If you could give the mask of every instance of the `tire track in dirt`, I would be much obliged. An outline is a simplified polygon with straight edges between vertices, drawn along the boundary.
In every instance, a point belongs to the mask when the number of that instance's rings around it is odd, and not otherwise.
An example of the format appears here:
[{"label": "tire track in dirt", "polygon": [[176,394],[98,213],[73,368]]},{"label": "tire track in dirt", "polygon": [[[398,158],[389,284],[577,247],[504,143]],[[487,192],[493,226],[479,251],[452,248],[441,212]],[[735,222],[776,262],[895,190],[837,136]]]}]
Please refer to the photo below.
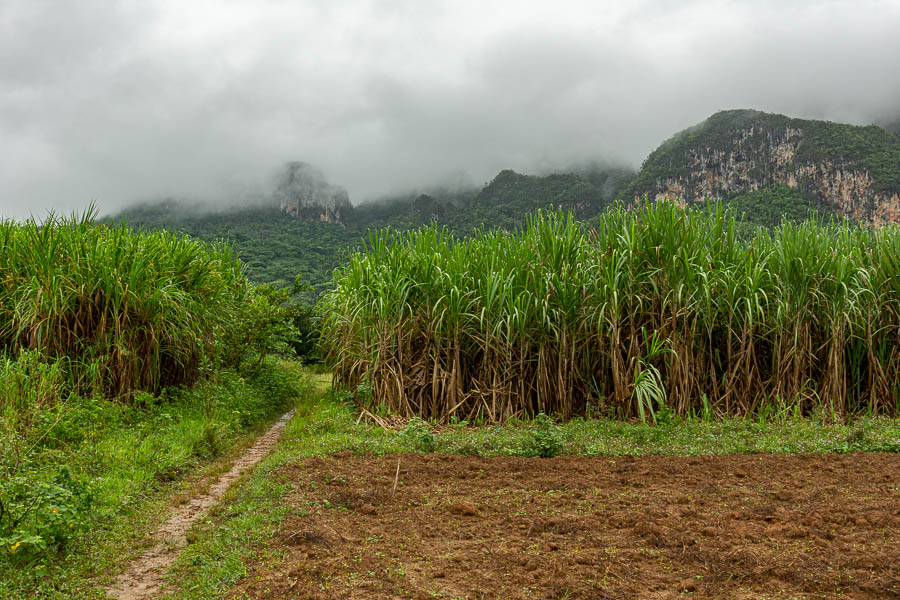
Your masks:
[{"label": "tire track in dirt", "polygon": [[153,547],[132,563],[116,579],[115,583],[105,590],[107,594],[120,600],[139,600],[152,598],[163,591],[165,570],[186,545],[186,534],[192,525],[207,514],[210,508],[218,502],[232,483],[245,472],[259,463],[268,453],[277,441],[281,433],[293,414],[293,410],[284,415],[249,448],[236,459],[229,471],[224,474],[204,493],[191,498],[187,503],[177,508],[163,525],[150,534],[156,541]]}]

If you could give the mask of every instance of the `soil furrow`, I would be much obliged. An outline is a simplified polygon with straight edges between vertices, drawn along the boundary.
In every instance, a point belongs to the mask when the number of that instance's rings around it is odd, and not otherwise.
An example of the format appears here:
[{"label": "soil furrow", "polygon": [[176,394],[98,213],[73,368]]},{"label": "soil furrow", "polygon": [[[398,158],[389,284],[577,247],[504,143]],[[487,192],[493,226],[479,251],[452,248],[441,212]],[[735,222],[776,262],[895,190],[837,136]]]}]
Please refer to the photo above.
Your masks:
[{"label": "soil furrow", "polygon": [[861,453],[850,455],[743,455],[668,457],[557,457],[552,459],[403,454],[380,457],[343,452],[326,458],[301,458],[280,468],[271,477],[295,487],[282,501],[294,509],[265,544],[266,555],[284,559],[250,561],[248,574],[227,597],[377,600],[447,598],[525,600],[624,598],[658,599],[703,598],[845,598],[875,600],[900,597],[900,455]]}]

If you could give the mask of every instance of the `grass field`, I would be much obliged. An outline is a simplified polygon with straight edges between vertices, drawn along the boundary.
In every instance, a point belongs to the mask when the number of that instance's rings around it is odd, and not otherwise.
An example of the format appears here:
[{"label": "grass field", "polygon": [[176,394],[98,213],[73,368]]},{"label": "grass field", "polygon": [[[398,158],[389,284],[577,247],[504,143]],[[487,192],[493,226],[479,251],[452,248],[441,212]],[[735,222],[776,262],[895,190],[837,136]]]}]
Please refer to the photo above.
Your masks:
[{"label": "grass field", "polygon": [[[5,540],[0,565],[0,598],[103,598],[103,578],[123,566],[125,558],[138,554],[147,531],[166,516],[170,502],[179,496],[189,496],[195,486],[203,486],[254,434],[289,408],[299,390],[298,373],[289,365],[266,364],[254,374],[241,375],[227,371],[189,391],[158,400],[152,407],[141,408],[95,400],[71,401],[46,417],[58,421],[53,433],[28,455],[26,467],[18,477],[3,481],[6,509],[24,517],[15,530],[26,533],[13,540]],[[25,505],[11,503],[16,487],[21,485],[30,502]]]}]

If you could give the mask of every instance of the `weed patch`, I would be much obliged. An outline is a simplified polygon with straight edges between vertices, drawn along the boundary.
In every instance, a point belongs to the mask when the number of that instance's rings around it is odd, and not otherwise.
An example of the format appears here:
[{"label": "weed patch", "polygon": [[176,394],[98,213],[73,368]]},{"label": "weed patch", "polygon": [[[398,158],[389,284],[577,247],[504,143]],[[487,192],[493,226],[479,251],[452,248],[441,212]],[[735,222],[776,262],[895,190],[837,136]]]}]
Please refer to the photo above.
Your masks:
[{"label": "weed patch", "polygon": [[522,445],[522,456],[548,458],[553,457],[558,455],[562,449],[563,445],[559,430],[557,426],[550,417],[541,413],[534,418],[534,428],[524,437]]},{"label": "weed patch", "polygon": [[295,364],[267,361],[251,372],[222,371],[208,381],[191,389],[170,389],[162,397],[138,396],[132,405],[110,403],[104,399],[71,397],[64,403],[33,406],[29,414],[34,426],[23,438],[24,429],[3,430],[4,442],[19,433],[12,444],[3,443],[0,462],[12,475],[0,478],[0,597],[21,597],[35,591],[48,598],[98,597],[101,575],[122,565],[122,548],[142,533],[161,508],[166,494],[189,474],[226,452],[251,429],[286,411],[301,390],[301,374]]}]

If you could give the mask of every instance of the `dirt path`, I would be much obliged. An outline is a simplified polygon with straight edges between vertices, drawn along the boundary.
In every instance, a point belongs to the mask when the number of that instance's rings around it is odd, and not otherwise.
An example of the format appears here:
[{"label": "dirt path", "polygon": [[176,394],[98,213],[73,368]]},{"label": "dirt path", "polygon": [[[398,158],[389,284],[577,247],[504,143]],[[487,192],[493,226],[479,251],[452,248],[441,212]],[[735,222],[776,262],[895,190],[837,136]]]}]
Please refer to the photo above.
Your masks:
[{"label": "dirt path", "polygon": [[205,516],[209,510],[224,494],[230,485],[246,471],[260,462],[274,445],[294,411],[290,411],[281,417],[277,422],[234,462],[230,470],[225,473],[203,494],[197,495],[175,510],[164,524],[150,535],[156,540],[155,545],[127,568],[105,592],[118,600],[137,600],[156,597],[162,590],[166,568],[186,545],[186,534],[195,521]]},{"label": "dirt path", "polygon": [[548,600],[731,598],[743,600],[802,598],[900,599],[900,454],[607,458],[569,457],[543,459],[400,455],[382,457],[358,456],[346,452],[332,457],[300,459],[272,475],[295,486],[283,503],[297,507],[267,544],[267,555],[284,554],[282,563],[251,562],[249,575],[229,595],[262,600],[288,598],[367,600],[453,598],[467,599]]}]

